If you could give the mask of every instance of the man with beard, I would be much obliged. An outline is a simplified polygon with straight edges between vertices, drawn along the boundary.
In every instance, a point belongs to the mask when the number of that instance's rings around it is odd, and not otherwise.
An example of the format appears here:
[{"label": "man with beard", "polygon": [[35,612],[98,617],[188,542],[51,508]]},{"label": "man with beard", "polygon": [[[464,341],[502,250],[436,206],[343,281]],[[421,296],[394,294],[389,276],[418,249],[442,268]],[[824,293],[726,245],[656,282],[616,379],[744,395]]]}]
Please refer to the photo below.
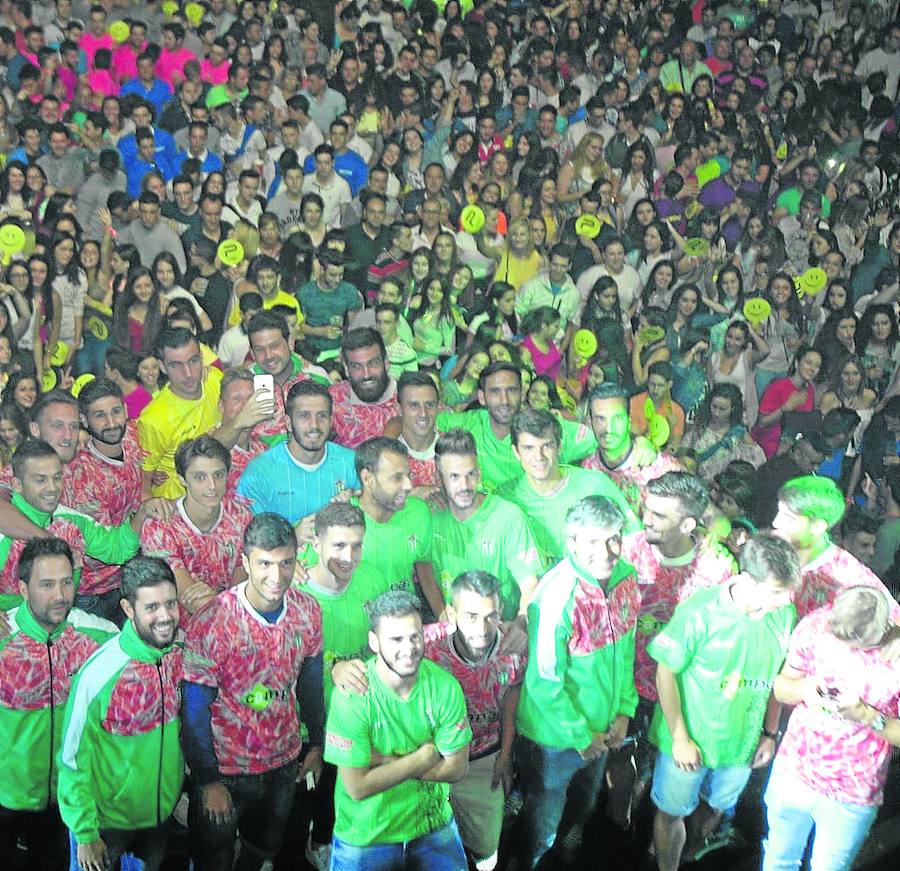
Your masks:
[{"label": "man with beard", "polygon": [[596,452],[582,463],[583,468],[603,471],[617,484],[634,510],[640,512],[648,482],[670,471],[682,471],[681,463],[666,453],[658,453],[646,439],[631,437],[628,393],[619,385],[612,383],[601,383],[591,392],[588,402],[591,426],[598,447]]},{"label": "man with beard", "polygon": [[[60,505],[62,470],[59,457],[50,445],[40,439],[32,439],[19,446],[13,456],[12,467],[22,492],[13,493],[11,505],[37,529],[41,538],[49,534],[65,539],[73,551],[77,593],[75,601],[77,607],[108,619],[115,618],[109,607],[109,596],[99,597],[79,586],[83,556],[87,554],[105,563],[120,565],[136,555],[140,543],[138,535],[142,523],[149,515],[149,502],[142,503],[126,522],[116,527],[105,526],[73,508]],[[0,608],[18,604],[19,598],[15,578],[16,566],[24,545],[21,538],[2,536],[0,540]]]},{"label": "man with beard", "polygon": [[254,363],[251,370],[254,375],[268,374],[274,377],[274,397],[268,397],[263,391],[258,391],[231,423],[222,422],[215,435],[228,448],[239,439],[241,430],[250,427],[252,439],[261,441],[270,446],[284,438],[286,426],[284,398],[293,384],[305,380],[313,380],[326,386],[330,384],[327,373],[291,351],[290,331],[285,318],[274,312],[264,311],[252,316],[247,331]]},{"label": "man with beard", "polygon": [[791,479],[778,491],[778,511],[772,523],[773,533],[791,544],[799,556],[803,583],[792,599],[799,619],[832,604],[837,595],[848,587],[861,585],[873,587],[886,594],[891,605],[891,618],[895,624],[900,624],[900,606],[875,574],[847,551],[832,542],[828,532],[841,521],[845,508],[844,497],[834,480],[824,477],[810,475]]},{"label": "man with beard", "polygon": [[296,527],[300,544],[307,544],[314,536],[314,514],[343,490],[358,490],[360,486],[355,464],[353,451],[328,440],[332,427],[333,397],[326,387],[312,380],[296,382],[287,393],[285,404],[288,441],[276,445],[251,461],[242,475],[237,488],[238,495],[248,500],[254,514],[268,512],[280,514]]},{"label": "man with beard", "polygon": [[361,494],[350,500],[364,511],[367,520],[364,544],[364,563],[383,575],[390,589],[402,589],[414,594],[414,578],[418,579],[424,595],[435,616],[441,615],[446,604],[436,582],[431,562],[432,552],[432,527],[431,512],[424,501],[412,496],[408,451],[404,445],[395,439],[380,437],[366,441],[358,447],[355,459],[357,474],[361,483]]},{"label": "man with beard", "polygon": [[66,709],[59,763],[59,802],[61,817],[77,841],[77,864],[86,871],[117,867],[122,853],[132,853],[143,862],[146,871],[157,871],[162,866],[173,811],[180,796],[184,773],[184,758],[181,750],[178,688],[182,673],[182,651],[173,643],[179,618],[176,584],[172,572],[162,560],[140,556],[123,567],[121,606],[128,619],[122,632],[102,646],[76,676]]},{"label": "man with beard", "polygon": [[496,867],[505,800],[513,781],[512,749],[516,733],[515,720],[524,668],[524,654],[505,652],[501,644],[501,606],[500,583],[494,575],[478,569],[462,572],[453,582],[447,614],[455,631],[445,637],[426,641],[425,656],[450,672],[462,686],[473,734],[467,776],[451,787],[450,801],[465,845],[474,857],[477,871],[491,871]]},{"label": "man with beard", "polygon": [[[196,614],[188,624],[182,690],[184,710],[183,742],[192,777],[189,817],[192,860],[197,871],[219,871],[233,866],[236,840],[241,839],[240,868],[257,871],[277,854],[293,801],[296,785],[310,775],[317,781],[321,775],[324,722],[322,671],[322,621],[320,608],[311,596],[291,587],[296,563],[297,538],[289,522],[272,513],[255,516],[244,533],[242,561],[248,580],[219,594],[209,605]],[[300,716],[308,729],[308,746],[301,747]]]},{"label": "man with beard", "polygon": [[[361,508],[342,502],[331,502],[315,514],[312,548],[319,560],[309,568],[309,578],[303,589],[317,600],[322,612],[324,685],[326,710],[336,686],[365,693],[365,660],[369,659],[367,605],[388,589],[383,577],[370,567],[361,566],[366,520]],[[310,863],[315,867],[327,867],[334,822],[334,792],[337,769],[326,762],[314,797],[313,826],[309,841],[305,843],[309,825],[290,826],[289,830],[300,832],[298,844],[283,844],[282,855],[295,855],[306,847]]]},{"label": "man with beard", "polygon": [[341,342],[341,353],[347,379],[331,386],[330,391],[334,404],[332,424],[338,444],[354,449],[364,441],[381,435],[388,421],[399,413],[395,382],[389,376],[386,366],[386,351],[382,337],[375,329],[359,328],[347,331]]},{"label": "man with beard", "polygon": [[241,560],[241,546],[243,534],[253,515],[242,502],[224,498],[231,459],[228,451],[212,436],[206,435],[180,445],[175,456],[175,468],[187,493],[177,501],[173,515],[167,522],[150,518],[141,528],[141,545],[143,554],[163,558],[174,572],[184,622],[223,590],[244,580],[246,576]]},{"label": "man with beard", "polygon": [[[409,449],[411,478],[415,494],[424,497],[434,491],[439,483],[435,460],[435,446],[439,436],[435,426],[441,395],[433,378],[425,372],[404,372],[397,381],[397,397],[400,409],[399,432],[396,438]],[[389,429],[398,423],[395,419],[385,431],[385,435],[394,435]]]},{"label": "man with beard", "polygon": [[[442,412],[437,415],[436,426],[442,433],[454,428],[466,430],[474,436],[486,489],[493,490],[505,481],[521,476],[521,467],[514,454],[510,431],[512,419],[522,405],[521,370],[510,362],[493,362],[485,368],[479,379],[478,400],[482,408],[456,413]],[[594,451],[595,441],[589,427],[563,419],[560,424],[562,428],[561,456],[564,462],[577,462]]]},{"label": "man with beard", "polygon": [[600,495],[617,505],[625,519],[624,533],[640,530],[640,522],[619,489],[604,473],[560,464],[562,429],[558,418],[547,410],[525,409],[516,414],[511,423],[511,436],[513,451],[521,466],[523,475],[507,480],[497,491],[498,495],[516,504],[528,518],[544,566],[551,567],[565,556],[565,517],[568,509],[586,496]]},{"label": "man with beard", "polygon": [[358,871],[373,867],[400,869],[427,868],[462,869],[468,866],[449,802],[450,784],[462,780],[468,769],[468,746],[472,738],[463,693],[455,678],[424,657],[422,616],[417,598],[402,590],[392,590],[377,598],[369,608],[370,629],[367,641],[376,655],[366,663],[367,694],[336,692],[332,696],[326,730],[326,760],[339,768],[334,802],[336,818],[331,866]]},{"label": "man with beard", "polygon": [[14,867],[18,837],[27,845],[29,866],[37,871],[55,871],[67,862],[67,835],[58,811],[56,795],[57,763],[54,750],[59,747],[62,731],[62,710],[68,697],[72,675],[112,633],[71,625],[68,620],[74,600],[73,556],[68,545],[56,537],[30,540],[23,550],[18,566],[19,588],[25,602],[15,613],[16,629],[0,641],[0,737],[8,757],[0,781],[0,864],[8,868]]},{"label": "man with beard", "polygon": [[448,507],[433,514],[433,541],[432,564],[445,597],[449,602],[454,579],[467,569],[484,571],[499,579],[500,613],[505,622],[520,619],[520,628],[542,569],[535,540],[524,514],[519,507],[496,494],[486,494],[481,489],[481,475],[474,436],[463,430],[455,429],[440,435],[435,447],[438,469]]},{"label": "man with beard", "polygon": [[668,622],[676,606],[700,589],[721,584],[733,574],[733,562],[726,552],[709,545],[697,536],[697,530],[709,501],[708,490],[698,477],[684,472],[670,472],[648,482],[642,517],[644,529],[623,539],[622,557],[637,570],[641,599],[636,638],[635,663],[635,683],[640,700],[630,729],[637,740],[633,749],[610,755],[608,776],[611,781],[609,813],[622,828],[629,824],[632,808],[632,795],[636,803],[643,794],[650,779],[651,767],[650,749],[647,741],[650,723],[658,696],[655,681],[656,665],[647,653],[647,645]]}]

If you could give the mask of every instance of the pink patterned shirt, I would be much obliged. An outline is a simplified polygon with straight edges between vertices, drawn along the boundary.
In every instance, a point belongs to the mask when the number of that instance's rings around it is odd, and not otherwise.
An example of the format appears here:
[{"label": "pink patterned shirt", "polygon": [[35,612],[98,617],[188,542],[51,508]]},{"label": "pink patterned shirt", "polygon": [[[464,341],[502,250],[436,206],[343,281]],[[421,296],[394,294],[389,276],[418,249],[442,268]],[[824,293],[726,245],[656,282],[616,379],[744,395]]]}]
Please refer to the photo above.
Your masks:
[{"label": "pink patterned shirt", "polygon": [[333,408],[332,425],[338,443],[353,450],[363,442],[371,438],[381,436],[388,421],[400,413],[399,406],[396,395],[396,384],[392,380],[385,395],[376,403],[367,403],[359,400],[352,391],[349,381],[341,381],[331,386],[330,391],[334,404]]},{"label": "pink patterned shirt", "polygon": [[254,610],[246,598],[244,582],[222,593],[192,619],[187,632],[184,662],[185,680],[217,689],[219,694],[211,706],[213,743],[220,771],[226,775],[263,773],[287,765],[298,757],[301,745],[295,688],[303,661],[322,652],[322,619],[319,605],[312,596],[295,589],[287,590],[282,613],[272,624]]},{"label": "pink patterned shirt", "polygon": [[640,516],[647,483],[669,471],[683,471],[683,467],[678,460],[666,453],[659,453],[653,463],[645,466],[637,466],[630,455],[623,464],[615,468],[609,468],[602,462],[599,451],[582,461],[581,467],[601,471],[607,474],[620,489],[631,506]]},{"label": "pink patterned shirt", "polygon": [[[892,747],[886,740],[866,725],[843,719],[819,707],[801,703],[794,709],[777,755],[777,763],[812,789],[838,802],[862,805],[881,805]],[[786,665],[815,679],[819,685],[839,691],[850,699],[860,699],[891,719],[900,716],[900,664],[885,662],[879,651],[854,648],[832,635],[828,629],[829,607],[819,610],[802,620],[791,637]]]},{"label": "pink patterned shirt", "polygon": [[891,617],[894,622],[900,624],[900,606],[875,574],[847,551],[836,545],[832,544],[815,559],[802,568],[802,589],[794,596],[794,604],[799,619],[833,602],[837,595],[852,586],[864,585],[878,589],[886,594],[891,604]]},{"label": "pink patterned shirt", "polygon": [[648,542],[646,532],[642,531],[623,538],[622,558],[633,565],[636,570],[641,597],[641,605],[635,640],[635,684],[640,697],[653,701],[658,699],[655,680],[657,662],[647,654],[647,645],[670,620],[676,606],[688,598],[699,589],[719,585],[733,575],[732,559],[725,554],[704,546],[691,552],[681,559],[667,560],[657,548]]},{"label": "pink patterned shirt", "polygon": [[463,660],[453,646],[453,634],[446,635],[426,642],[425,655],[453,675],[461,685],[465,699],[473,736],[470,746],[470,758],[475,759],[498,750],[501,738],[501,710],[504,698],[509,689],[521,684],[525,668],[525,654],[500,654],[499,649],[500,639],[498,638],[494,651],[484,663],[474,665]]}]

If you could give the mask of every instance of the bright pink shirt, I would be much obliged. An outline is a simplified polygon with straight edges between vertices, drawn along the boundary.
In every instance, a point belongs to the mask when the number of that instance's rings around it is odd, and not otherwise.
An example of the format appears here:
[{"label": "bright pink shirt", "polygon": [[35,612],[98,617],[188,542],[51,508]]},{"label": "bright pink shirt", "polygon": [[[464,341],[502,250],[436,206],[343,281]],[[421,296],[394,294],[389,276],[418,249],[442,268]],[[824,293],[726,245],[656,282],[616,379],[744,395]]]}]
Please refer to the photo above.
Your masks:
[{"label": "bright pink shirt", "polygon": [[561,354],[556,344],[550,341],[546,352],[540,351],[530,335],[525,337],[522,343],[529,351],[531,355],[536,375],[546,375],[555,381],[559,374],[562,358]]},{"label": "bright pink shirt", "polygon": [[118,95],[119,91],[119,85],[108,70],[96,69],[88,73],[88,83],[94,93],[101,94],[105,97]]},{"label": "bright pink shirt", "polygon": [[201,80],[210,84],[215,85],[223,84],[227,81],[228,73],[231,63],[230,59],[227,59],[218,65],[214,65],[212,61],[208,58],[200,61],[200,74]]},{"label": "bright pink shirt", "polygon": [[114,76],[119,83],[138,77],[137,62],[137,56],[147,48],[147,42],[145,40],[139,51],[129,43],[123,43],[116,48],[113,53],[111,70]]},{"label": "bright pink shirt", "polygon": [[112,53],[118,45],[108,33],[104,33],[99,37],[90,32],[85,32],[80,39],[79,46],[85,54],[89,68],[93,67],[94,56],[97,50],[103,48],[109,49]]},{"label": "bright pink shirt", "polygon": [[[770,414],[785,405],[789,398],[797,389],[790,377],[784,377],[775,380],[767,387],[759,404],[759,415]],[[754,427],[751,434],[758,444],[762,447],[767,459],[775,455],[781,438],[782,426],[780,420],[768,426],[758,426]],[[806,385],[806,400],[793,410],[799,412],[811,412],[814,407],[814,390],[812,385]]]},{"label": "bright pink shirt", "polygon": [[123,397],[124,402],[129,419],[136,421],[144,407],[149,404],[152,399],[152,395],[142,385],[138,385],[132,392]]},{"label": "bright pink shirt", "polygon": [[[881,804],[891,753],[891,745],[869,727],[837,716],[822,706],[802,702],[794,708],[777,755],[777,764],[815,791],[837,802],[871,806]],[[900,665],[885,660],[878,649],[858,649],[837,639],[828,629],[829,608],[818,611],[801,621],[791,638],[786,665],[815,679],[818,685],[839,691],[850,702],[860,699],[889,718],[896,718],[900,712]]]},{"label": "bright pink shirt", "polygon": [[162,49],[156,67],[156,76],[175,88],[175,76],[179,82],[185,78],[183,70],[186,63],[197,60],[196,56],[185,47],[172,52]]}]

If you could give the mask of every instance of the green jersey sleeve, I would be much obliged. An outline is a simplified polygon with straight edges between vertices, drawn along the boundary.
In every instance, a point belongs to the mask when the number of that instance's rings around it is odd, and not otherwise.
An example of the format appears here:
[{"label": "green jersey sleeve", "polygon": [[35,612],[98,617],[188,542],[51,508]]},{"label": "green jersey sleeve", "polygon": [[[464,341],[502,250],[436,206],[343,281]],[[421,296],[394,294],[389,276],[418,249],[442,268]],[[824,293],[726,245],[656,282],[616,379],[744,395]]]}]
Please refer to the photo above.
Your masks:
[{"label": "green jersey sleeve", "polygon": [[366,716],[367,702],[366,696],[349,694],[337,689],[331,696],[327,718],[324,757],[325,761],[338,767],[363,768],[370,765],[372,748],[369,731],[370,725]]},{"label": "green jersey sleeve", "polygon": [[652,658],[678,675],[686,670],[702,643],[704,632],[703,622],[697,611],[688,601],[677,606],[670,620],[648,645],[647,651]]},{"label": "green jersey sleeve", "polygon": [[440,718],[435,726],[434,741],[437,750],[445,757],[462,750],[471,742],[473,734],[468,720],[466,704],[462,689],[457,680],[446,671],[441,677],[444,687],[442,703],[436,709]]},{"label": "green jersey sleeve", "polygon": [[561,463],[575,464],[593,454],[597,449],[598,445],[591,427],[586,424],[560,417],[559,421],[562,427],[562,441],[560,455]]},{"label": "green jersey sleeve", "polygon": [[127,521],[117,526],[109,526],[101,524],[88,515],[67,508],[59,510],[57,514],[69,520],[79,528],[83,535],[85,543],[85,553],[90,557],[111,565],[121,565],[137,555],[140,545],[140,539]]}]

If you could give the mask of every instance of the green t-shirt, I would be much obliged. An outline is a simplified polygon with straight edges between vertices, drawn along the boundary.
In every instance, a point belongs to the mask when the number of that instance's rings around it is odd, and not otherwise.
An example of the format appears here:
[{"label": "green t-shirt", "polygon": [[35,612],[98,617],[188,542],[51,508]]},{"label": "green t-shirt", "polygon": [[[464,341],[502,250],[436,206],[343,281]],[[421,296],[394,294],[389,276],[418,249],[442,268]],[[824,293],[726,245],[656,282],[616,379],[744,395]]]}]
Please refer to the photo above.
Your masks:
[{"label": "green t-shirt", "polygon": [[[729,584],[702,589],[677,607],[670,621],[647,646],[650,656],[676,673],[682,708],[689,736],[699,746],[704,767],[717,768],[749,764],[757,747],[773,682],[782,667],[796,615],[793,605],[786,605],[755,621],[737,608],[731,596]],[[663,753],[672,754],[672,738],[661,709],[657,704],[649,738]]]},{"label": "green t-shirt", "polygon": [[[798,187],[791,187],[783,191],[777,196],[776,203],[776,207],[783,208],[787,210],[790,215],[799,215],[801,192]],[[821,196],[822,218],[828,218],[831,211],[831,204],[829,199],[823,193]]]},{"label": "green t-shirt", "polygon": [[433,546],[432,561],[436,578],[447,602],[451,601],[452,582],[463,571],[477,569],[489,572],[500,580],[504,619],[514,619],[518,613],[521,581],[531,575],[539,576],[543,570],[534,538],[523,513],[517,506],[490,493],[475,513],[465,521],[458,521],[449,510],[440,511],[433,516]]},{"label": "green t-shirt", "polygon": [[[403,509],[395,513],[387,523],[380,523],[366,514],[366,528],[363,543],[363,557],[360,566],[369,568],[384,579],[387,589],[401,589],[414,594],[414,564],[419,561],[430,561],[432,549],[432,514],[426,503],[415,497],[409,497]],[[359,506],[358,500],[352,499],[353,504]]]},{"label": "green t-shirt", "polygon": [[[334,289],[327,292],[323,291],[315,281],[310,281],[300,288],[297,295],[305,323],[309,326],[316,327],[332,325],[343,326],[348,312],[362,308],[362,301],[358,290],[344,280]],[[309,335],[307,339],[308,343],[319,351],[339,348],[341,340]]]},{"label": "green t-shirt", "polygon": [[333,689],[331,670],[336,662],[353,659],[368,659],[371,655],[368,645],[369,618],[365,606],[389,588],[381,575],[370,567],[360,565],[353,574],[348,584],[343,591],[337,593],[317,586],[311,582],[302,586],[302,590],[313,596],[320,605],[322,617],[324,679],[325,702],[327,706]]},{"label": "green t-shirt", "polygon": [[497,490],[498,495],[518,505],[527,517],[535,538],[541,558],[548,569],[561,560],[566,552],[563,530],[567,511],[576,503],[587,496],[597,495],[606,497],[621,509],[626,518],[623,534],[640,530],[642,526],[637,516],[621,491],[605,473],[598,471],[563,465],[564,482],[559,490],[551,496],[545,496],[537,493],[523,476],[517,479],[508,481]]},{"label": "green t-shirt", "polygon": [[[367,662],[368,692],[364,695],[333,692],[327,719],[324,759],[338,767],[361,768],[370,765],[372,749],[383,756],[408,755],[431,740],[444,757],[466,748],[472,738],[462,688],[451,674],[427,659],[422,660],[417,681],[408,698],[404,701],[378,678],[374,657]],[[349,796],[339,774],[335,790],[335,836],[353,846],[401,843],[420,838],[446,825],[453,816],[449,802],[450,784],[411,779],[358,802]]]},{"label": "green t-shirt", "polygon": [[[498,440],[491,427],[489,414],[485,408],[462,412],[440,412],[436,419],[436,429],[442,433],[458,427],[472,434],[476,442],[483,486],[486,490],[492,491],[507,480],[522,476],[521,465],[514,455],[510,435]],[[563,435],[560,457],[562,462],[573,463],[590,456],[598,447],[590,426],[560,418]]]}]

